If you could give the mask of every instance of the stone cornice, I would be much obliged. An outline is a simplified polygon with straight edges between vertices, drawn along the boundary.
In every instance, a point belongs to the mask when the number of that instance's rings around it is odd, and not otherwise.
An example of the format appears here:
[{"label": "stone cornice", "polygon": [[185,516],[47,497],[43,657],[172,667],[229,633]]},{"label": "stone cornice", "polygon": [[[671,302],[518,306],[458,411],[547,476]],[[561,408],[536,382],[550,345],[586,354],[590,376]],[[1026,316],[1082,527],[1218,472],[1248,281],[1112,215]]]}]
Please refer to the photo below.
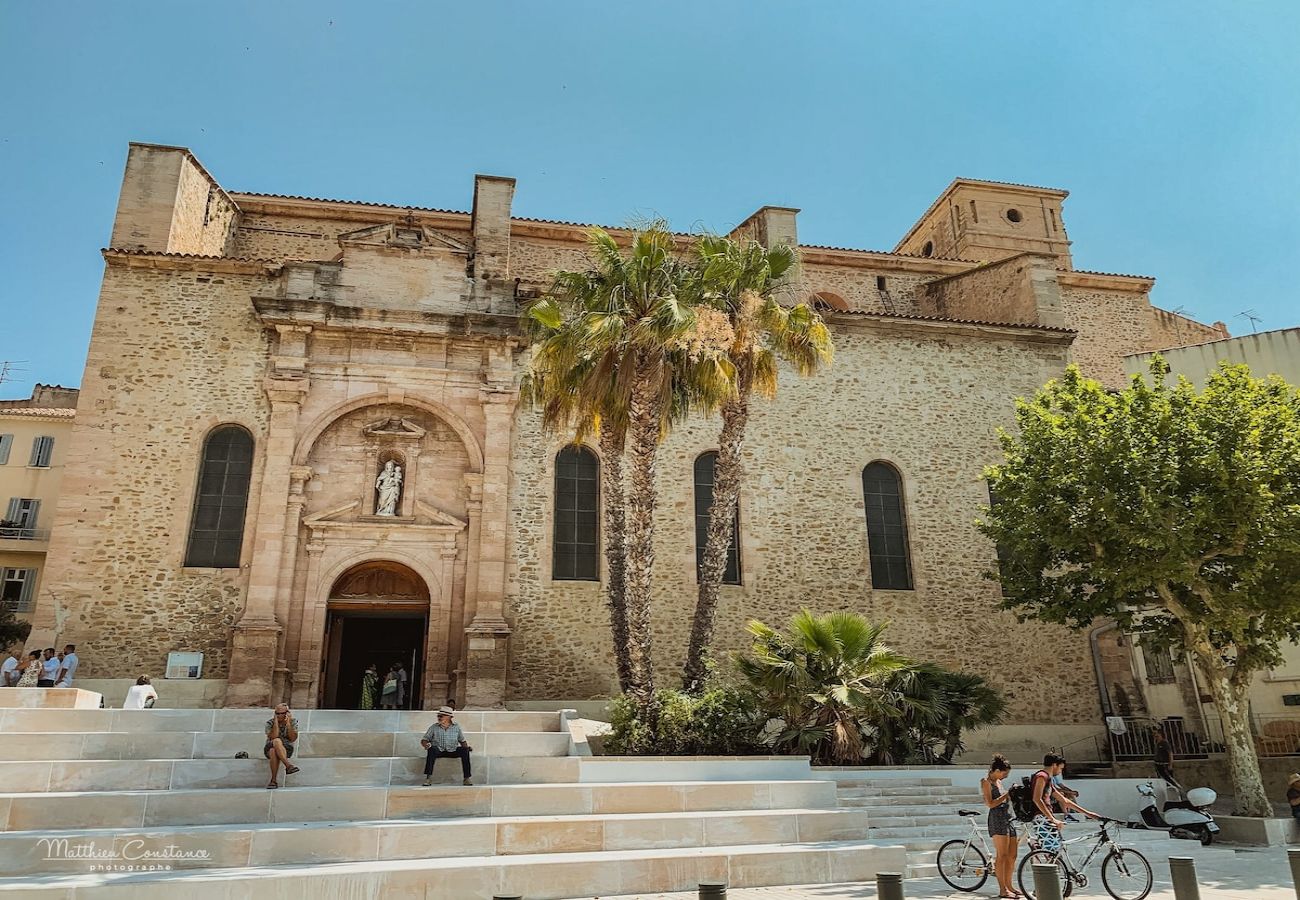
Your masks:
[{"label": "stone cornice", "polygon": [[1157,279],[1150,276],[1129,275],[1072,270],[1057,270],[1057,282],[1063,287],[1068,287],[1138,293],[1148,293],[1153,287]]},{"label": "stone cornice", "polygon": [[268,326],[294,325],[307,326],[320,331],[370,332],[415,337],[489,337],[506,338],[522,346],[522,340],[517,336],[518,316],[489,314],[480,312],[444,313],[426,311],[345,306],[322,300],[274,298],[254,296],[252,302],[261,322]]},{"label": "stone cornice", "polygon": [[276,215],[367,223],[372,225],[410,217],[414,222],[433,227],[464,231],[469,231],[470,216],[468,212],[353,201],[346,201],[287,196],[249,194],[235,192],[232,196],[236,199],[242,212],[246,214]]},{"label": "stone cornice", "polygon": [[943,277],[961,273],[979,267],[980,263],[973,261],[921,257],[880,251],[812,246],[804,245],[799,248],[800,262],[824,265],[857,268],[884,269]]},{"label": "stone cornice", "polygon": [[103,248],[101,252],[107,266],[174,271],[191,271],[221,274],[243,274],[273,277],[279,274],[282,263],[268,259],[253,259]]}]

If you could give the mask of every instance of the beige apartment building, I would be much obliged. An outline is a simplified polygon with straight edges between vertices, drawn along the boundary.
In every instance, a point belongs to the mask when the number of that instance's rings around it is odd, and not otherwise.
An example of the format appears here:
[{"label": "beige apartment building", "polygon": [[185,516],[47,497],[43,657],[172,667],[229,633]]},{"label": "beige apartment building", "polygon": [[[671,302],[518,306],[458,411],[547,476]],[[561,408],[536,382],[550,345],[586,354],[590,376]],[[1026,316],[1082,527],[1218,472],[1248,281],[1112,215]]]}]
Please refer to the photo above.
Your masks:
[{"label": "beige apartment building", "polygon": [[[542,432],[537,414],[518,401],[529,352],[519,328],[520,305],[545,287],[553,270],[588,265],[583,225],[513,216],[514,180],[477,175],[468,211],[235,192],[222,187],[186,148],[131,144],[122,183],[49,556],[33,619],[39,641],[79,643],[86,679],[161,673],[170,652],[202,653],[202,679],[220,686],[225,705],[354,706],[364,665],[402,660],[413,674],[413,703],[478,705],[606,698],[616,687],[602,587],[598,451]],[[1125,355],[1227,333],[1151,306],[1152,277],[1075,270],[1064,218],[1065,190],[956,179],[888,251],[799,244],[797,209],[763,205],[736,228],[765,242],[798,246],[801,260],[795,295],[816,300],[834,331],[836,363],[815,378],[784,377],[779,400],[756,404],[744,451],[748,475],[739,509],[739,536],[718,612],[717,654],[744,647],[750,618],[779,623],[800,608],[851,609],[890,623],[889,639],[917,657],[985,674],[1008,694],[1013,725],[1095,729],[1102,712],[1089,637],[1000,613],[996,587],[980,574],[996,563],[994,548],[974,526],[989,497],[981,471],[998,457],[996,427],[1012,422],[1012,402],[1074,362],[1112,386],[1123,383]],[[673,431],[660,454],[654,625],[662,677],[670,683],[683,657],[695,588],[699,508],[707,509],[718,422],[694,420]]]},{"label": "beige apartment building", "polygon": [[38,383],[28,399],[0,400],[0,569],[0,601],[23,617],[30,617],[45,569],[45,559],[74,419],[78,390]]}]

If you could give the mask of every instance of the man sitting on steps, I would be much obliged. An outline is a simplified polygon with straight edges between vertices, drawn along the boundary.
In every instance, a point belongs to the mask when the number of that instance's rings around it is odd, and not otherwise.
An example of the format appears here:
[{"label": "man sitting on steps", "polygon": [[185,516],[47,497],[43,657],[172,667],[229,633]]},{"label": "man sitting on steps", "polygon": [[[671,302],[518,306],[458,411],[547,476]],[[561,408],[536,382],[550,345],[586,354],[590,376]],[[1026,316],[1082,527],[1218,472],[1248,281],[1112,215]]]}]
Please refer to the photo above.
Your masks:
[{"label": "man sitting on steps", "polygon": [[462,729],[453,722],[454,710],[449,706],[443,706],[438,711],[436,722],[426,731],[421,741],[421,745],[427,752],[423,786],[430,786],[433,769],[436,760],[443,757],[460,757],[464,785],[472,785],[470,757],[471,747],[466,743]]}]

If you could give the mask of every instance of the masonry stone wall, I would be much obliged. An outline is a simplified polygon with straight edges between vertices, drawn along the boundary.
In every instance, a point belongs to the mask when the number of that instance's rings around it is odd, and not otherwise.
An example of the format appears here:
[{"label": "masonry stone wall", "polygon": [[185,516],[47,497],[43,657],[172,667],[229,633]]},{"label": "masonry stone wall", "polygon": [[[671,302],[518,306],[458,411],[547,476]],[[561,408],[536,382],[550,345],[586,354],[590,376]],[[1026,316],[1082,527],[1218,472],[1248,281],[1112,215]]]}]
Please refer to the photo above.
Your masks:
[{"label": "masonry stone wall", "polygon": [[1010,323],[1038,324],[1038,310],[1030,278],[1030,270],[1034,263],[1034,257],[1020,255],[954,275],[928,282],[919,291],[919,306],[925,314],[949,318]]},{"label": "masonry stone wall", "polygon": [[[86,677],[159,674],[167,651],[197,650],[205,653],[205,677],[224,677],[229,629],[242,607],[246,573],[243,569],[190,569],[182,565],[202,443],[209,430],[222,423],[236,423],[250,430],[258,447],[265,434],[267,411],[263,386],[267,347],[248,298],[263,289],[263,279],[242,275],[150,270],[107,265],[59,502],[59,506],[34,626],[55,628],[61,640],[84,646],[83,669]],[[261,460],[259,453],[251,483],[250,509],[256,506]]]},{"label": "masonry stone wall", "polygon": [[[800,267],[800,299],[821,292],[827,292],[843,299],[851,310],[877,313],[892,312],[907,315],[917,313],[914,297],[917,286],[934,277],[889,269],[885,267],[866,269],[849,268],[818,264],[802,263]],[[892,309],[886,307],[886,301],[881,296],[876,279],[883,276]]]},{"label": "masonry stone wall", "polygon": [[190,158],[184,158],[180,168],[172,224],[167,248],[168,252],[213,256],[221,256],[225,254],[237,222],[237,209],[230,200]]},{"label": "masonry stone wall", "polygon": [[1170,311],[1152,307],[1151,332],[1148,350],[1157,350],[1184,346],[1222,339],[1229,335],[1222,323],[1207,325]]},{"label": "masonry stone wall", "polygon": [[1079,331],[1071,349],[1072,360],[1087,374],[1111,388],[1121,388],[1128,382],[1124,372],[1123,356],[1145,350],[1150,344],[1151,307],[1146,294],[1064,287],[1061,292],[1062,308],[1066,325]]},{"label": "masonry stone wall", "polygon": [[[994,562],[993,547],[974,527],[988,496],[981,469],[998,457],[994,427],[1011,422],[1010,396],[1028,392],[1065,366],[1064,347],[977,333],[940,335],[879,325],[836,330],[836,361],[830,370],[807,380],[785,374],[777,401],[757,404],[743,452],[747,473],[740,506],[742,586],[724,586],[718,616],[716,654],[748,646],[745,625],[753,617],[778,625],[805,605],[819,612],[850,608],[889,624],[889,642],[922,658],[986,675],[1007,692],[1013,721],[1095,721],[1099,708],[1085,639],[1045,625],[1016,625],[1012,616],[997,610],[997,588],[979,574]],[[551,580],[550,561],[554,457],[563,440],[542,435],[532,414],[517,419],[512,474],[512,547],[509,606],[513,613],[510,697],[517,699],[607,696],[613,685],[608,627],[599,584]],[[656,522],[655,631],[662,680],[672,685],[683,659],[696,590],[694,572],[693,459],[716,446],[718,422],[696,420],[676,429],[663,445],[658,464],[659,502]],[[880,591],[871,589],[861,475],[863,467],[877,458],[891,461],[903,474],[916,590]]]}]

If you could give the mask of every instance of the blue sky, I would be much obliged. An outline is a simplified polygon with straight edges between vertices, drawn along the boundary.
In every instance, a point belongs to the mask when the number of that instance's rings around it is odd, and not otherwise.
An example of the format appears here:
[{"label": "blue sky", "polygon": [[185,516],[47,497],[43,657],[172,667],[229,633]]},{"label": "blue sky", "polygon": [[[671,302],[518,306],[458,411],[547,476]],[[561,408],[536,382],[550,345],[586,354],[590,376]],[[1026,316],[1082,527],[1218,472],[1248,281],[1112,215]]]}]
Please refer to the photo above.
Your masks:
[{"label": "blue sky", "polygon": [[1300,232],[1300,2],[1252,2],[994,2],[617,2],[424,3],[3,3],[0,12],[0,359],[23,362],[0,396],[24,396],[34,381],[79,384],[128,140],[188,145],[226,188],[468,209],[474,172],[515,176],[517,215],[617,224],[653,212],[680,228],[727,228],[762,204],[798,206],[803,242],[888,250],[954,175],[1069,188],[1065,216],[1078,268],[1157,275],[1156,303],[1248,332],[1242,310],[1255,310],[1266,329],[1300,324],[1294,269]]}]

